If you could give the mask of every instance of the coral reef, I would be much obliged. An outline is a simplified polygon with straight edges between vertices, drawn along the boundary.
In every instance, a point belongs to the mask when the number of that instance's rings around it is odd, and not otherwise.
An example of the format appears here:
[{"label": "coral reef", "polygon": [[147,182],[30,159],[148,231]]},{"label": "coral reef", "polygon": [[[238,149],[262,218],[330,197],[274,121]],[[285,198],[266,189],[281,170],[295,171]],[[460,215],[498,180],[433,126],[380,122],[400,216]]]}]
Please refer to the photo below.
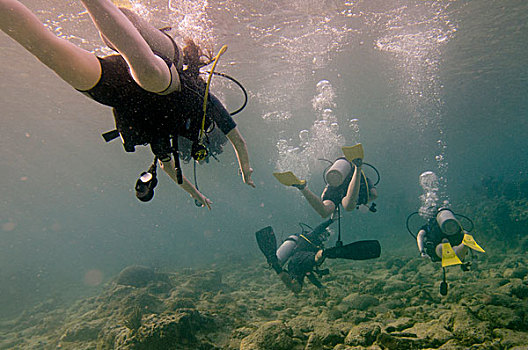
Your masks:
[{"label": "coral reef", "polygon": [[139,287],[111,282],[100,295],[81,300],[68,307],[51,300],[23,313],[19,318],[1,323],[0,349],[117,349],[121,350],[154,349],[309,349],[523,349],[528,345],[528,261],[525,252],[518,251],[500,259],[479,255],[472,271],[465,272],[455,267],[448,270],[449,293],[443,298],[438,292],[441,275],[439,266],[422,259],[385,256],[375,261],[365,262],[331,261],[329,265],[332,273],[322,279],[326,286],[322,292],[309,285],[297,296],[288,291],[262,261],[249,261],[223,270],[185,270],[159,276],[152,274]]},{"label": "coral reef", "polygon": [[184,270],[160,273],[147,267],[133,266],[126,268],[96,296],[67,305],[54,297],[24,312],[17,319],[0,322],[0,349],[114,349],[119,350],[170,349],[314,350],[403,349],[438,349],[447,350],[478,349],[528,349],[528,238],[528,199],[521,194],[527,190],[525,183],[514,191],[511,186],[494,185],[479,193],[473,205],[461,206],[461,212],[474,218],[475,237],[486,250],[487,254],[473,254],[469,272],[454,266],[447,269],[449,288],[446,296],[440,296],[439,287],[442,277],[440,265],[414,256],[390,256],[387,248],[380,259],[369,261],[327,261],[331,273],[322,279],[325,287],[322,291],[308,284],[299,295],[295,295],[288,291],[274,272],[267,268],[264,257],[228,259],[213,270]]}]

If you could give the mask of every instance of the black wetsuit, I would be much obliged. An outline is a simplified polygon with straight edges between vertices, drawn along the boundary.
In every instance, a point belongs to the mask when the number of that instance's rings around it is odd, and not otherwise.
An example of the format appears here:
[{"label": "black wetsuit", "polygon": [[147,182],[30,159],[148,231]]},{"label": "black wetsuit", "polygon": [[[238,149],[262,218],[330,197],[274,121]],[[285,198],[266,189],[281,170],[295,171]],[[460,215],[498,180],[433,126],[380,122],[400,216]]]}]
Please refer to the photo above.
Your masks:
[{"label": "black wetsuit", "polygon": [[[125,150],[134,151],[134,145],[150,144],[154,154],[159,155],[170,153],[170,138],[178,135],[186,138],[191,141],[196,141],[201,128],[205,87],[203,80],[193,78],[186,71],[180,72],[181,91],[173,92],[167,95],[161,95],[144,90],[133,80],[126,62],[121,55],[112,55],[99,58],[102,70],[99,82],[92,89],[82,92],[102,104],[113,107],[117,128],[125,141]],[[206,129],[214,128],[213,124],[219,128],[224,135],[236,127],[235,123],[220,101],[209,93],[207,111]],[[213,154],[221,152],[221,146],[226,140],[225,135],[221,141],[218,134],[209,137]],[[130,146],[127,148],[127,140]]]},{"label": "black wetsuit", "polygon": [[424,250],[427,255],[430,256],[433,261],[441,261],[441,258],[437,257],[436,250],[437,245],[441,243],[444,239],[448,240],[451,246],[457,246],[462,243],[465,234],[461,231],[455,234],[451,235],[447,235],[442,232],[438,224],[434,218],[429,221],[429,223],[421,227],[420,230],[424,230],[425,234],[423,238]]},{"label": "black wetsuit", "polygon": [[[351,163],[352,170],[342,183],[341,185],[337,186],[333,186],[327,185],[323,191],[322,196],[322,200],[329,200],[333,202],[337,208],[341,203],[342,199],[347,195],[348,187],[357,168]],[[370,179],[362,175],[360,181],[360,186],[357,203],[358,206],[362,204],[367,204],[368,200],[369,190],[373,187]],[[345,159],[344,157],[339,159]]]},{"label": "black wetsuit", "polygon": [[288,264],[288,272],[292,278],[298,281],[302,286],[306,275],[314,285],[320,288],[322,286],[315,276],[314,277],[313,272],[316,267],[315,256],[318,251],[323,248],[323,242],[322,235],[326,229],[333,221],[331,218],[316,227],[313,231],[299,236],[298,242],[293,254]]}]

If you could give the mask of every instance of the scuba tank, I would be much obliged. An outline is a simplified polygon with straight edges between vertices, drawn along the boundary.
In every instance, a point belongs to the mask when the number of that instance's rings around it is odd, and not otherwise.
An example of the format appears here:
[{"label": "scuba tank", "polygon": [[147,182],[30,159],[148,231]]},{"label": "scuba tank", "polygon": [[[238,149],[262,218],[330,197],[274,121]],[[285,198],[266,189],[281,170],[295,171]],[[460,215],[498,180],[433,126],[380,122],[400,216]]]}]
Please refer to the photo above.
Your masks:
[{"label": "scuba tank", "polygon": [[325,179],[327,184],[333,187],[336,187],[342,184],[344,180],[345,180],[352,170],[351,164],[344,158],[338,158],[330,167],[325,173]]},{"label": "scuba tank", "polygon": [[290,235],[290,236],[286,238],[279,248],[277,249],[276,254],[277,257],[281,266],[283,266],[290,257],[292,256],[293,252],[296,248],[299,237],[296,235]]},{"label": "scuba tank", "polygon": [[436,221],[442,232],[447,235],[452,235],[458,233],[461,228],[459,221],[457,220],[453,211],[447,208],[439,208],[436,217]]}]

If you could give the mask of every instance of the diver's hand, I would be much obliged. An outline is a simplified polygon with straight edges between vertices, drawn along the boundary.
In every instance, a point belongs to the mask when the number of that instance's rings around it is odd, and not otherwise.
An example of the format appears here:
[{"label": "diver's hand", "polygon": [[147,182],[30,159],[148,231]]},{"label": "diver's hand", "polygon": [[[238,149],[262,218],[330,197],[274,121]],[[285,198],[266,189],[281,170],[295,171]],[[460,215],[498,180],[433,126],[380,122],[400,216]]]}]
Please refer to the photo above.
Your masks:
[{"label": "diver's hand", "polygon": [[290,275],[285,271],[282,271],[279,275],[279,277],[286,287],[296,294],[300,292],[302,290],[302,286],[296,280],[292,279]]},{"label": "diver's hand", "polygon": [[244,183],[254,188],[256,187],[252,179],[251,178],[252,172],[253,174],[253,169],[250,167],[246,168],[248,169],[241,169],[242,176]]},{"label": "diver's hand", "polygon": [[430,260],[430,257],[427,253],[423,252],[422,251],[420,255],[421,257],[421,258],[425,259],[429,258]]},{"label": "diver's hand", "polygon": [[211,207],[212,201],[199,192],[198,192],[197,196],[192,196],[194,199],[200,203],[201,203],[202,207],[206,206],[210,211],[211,209]]},{"label": "diver's hand", "polygon": [[291,186],[296,188],[302,191],[303,190],[306,188],[307,184],[306,180],[304,183],[305,184],[295,184],[291,185]]}]

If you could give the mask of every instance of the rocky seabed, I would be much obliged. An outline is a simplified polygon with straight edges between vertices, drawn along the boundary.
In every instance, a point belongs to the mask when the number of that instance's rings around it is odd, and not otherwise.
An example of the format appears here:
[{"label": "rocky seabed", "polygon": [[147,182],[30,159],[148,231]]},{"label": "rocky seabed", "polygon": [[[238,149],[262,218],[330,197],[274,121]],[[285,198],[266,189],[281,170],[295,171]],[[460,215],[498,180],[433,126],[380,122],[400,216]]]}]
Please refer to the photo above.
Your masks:
[{"label": "rocky seabed", "polygon": [[299,295],[294,295],[285,288],[275,274],[260,261],[250,259],[216,269],[202,270],[185,269],[181,271],[161,273],[139,266],[128,267],[106,286],[100,295],[80,300],[67,306],[56,299],[50,299],[23,313],[18,318],[0,323],[0,349],[117,349],[121,350],[172,349],[310,350],[329,349],[339,350],[366,349],[440,349],[444,350],[481,349],[528,349],[528,256],[522,251],[505,256],[489,248],[487,255],[479,255],[470,271],[464,272],[459,267],[449,267],[447,275],[449,290],[446,296],[439,295],[441,267],[421,258],[386,256],[374,261],[353,262],[333,261],[326,263],[332,273],[322,279],[325,289],[319,290],[308,284]]}]

